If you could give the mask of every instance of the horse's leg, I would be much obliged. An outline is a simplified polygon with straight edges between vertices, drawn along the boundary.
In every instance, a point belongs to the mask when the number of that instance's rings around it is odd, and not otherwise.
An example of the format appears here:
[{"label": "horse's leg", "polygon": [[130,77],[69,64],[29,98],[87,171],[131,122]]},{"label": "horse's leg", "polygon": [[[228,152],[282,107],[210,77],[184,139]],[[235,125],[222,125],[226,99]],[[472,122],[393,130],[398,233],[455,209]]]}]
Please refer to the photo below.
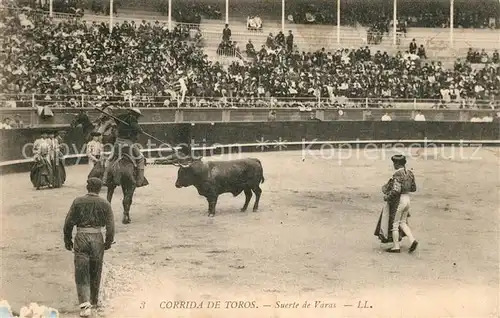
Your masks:
[{"label": "horse's leg", "polygon": [[122,203],[124,211],[123,212],[123,218],[122,223],[125,224],[129,224],[131,221],[129,213],[132,202],[133,196],[136,188],[135,184],[131,184],[133,185],[123,186],[122,184],[123,195],[123,199]]},{"label": "horse's leg", "polygon": [[115,185],[108,185],[107,188],[107,199],[110,204],[111,202],[113,197],[114,191],[116,187]]}]

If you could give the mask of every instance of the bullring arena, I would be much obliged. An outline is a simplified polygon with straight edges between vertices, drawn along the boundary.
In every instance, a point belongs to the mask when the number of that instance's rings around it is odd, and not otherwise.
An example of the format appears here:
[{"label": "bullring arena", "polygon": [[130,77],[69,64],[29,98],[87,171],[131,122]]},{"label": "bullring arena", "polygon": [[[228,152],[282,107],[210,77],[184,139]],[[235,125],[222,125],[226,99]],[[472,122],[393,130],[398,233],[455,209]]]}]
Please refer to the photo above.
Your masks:
[{"label": "bullring arena", "polygon": [[[0,318],[151,317],[207,318],[456,317],[500,317],[499,232],[500,178],[500,3],[496,0],[307,0],[204,0],[94,0],[4,0],[0,5],[0,162],[1,221]],[[75,264],[74,248],[65,246],[62,227],[74,198],[85,194],[92,156],[85,151],[93,132],[102,132],[102,140],[125,139],[115,117],[135,111],[142,131],[138,138],[144,154],[189,144],[204,161],[255,158],[261,161],[265,179],[258,211],[240,212],[245,196],[220,195],[214,217],[207,216],[207,202],[193,187],[175,188],[179,167],[155,162],[159,155],[149,156],[145,172],[149,186],[136,188],[130,212],[131,224],[122,224],[122,190],[118,186],[112,201],[116,231],[113,246],[105,252],[99,302],[78,299],[74,271],[87,265]],[[409,253],[410,241],[403,237],[401,253],[389,253],[374,232],[385,202],[382,187],[394,172],[391,156],[404,153],[416,178],[417,191],[411,194],[410,226],[418,243],[415,253]],[[64,155],[66,179],[47,168],[61,150]],[[53,313],[37,316],[32,312],[46,310]],[[49,130],[54,139],[42,137]],[[99,195],[106,198],[106,186]]]},{"label": "bullring arena", "polygon": [[[268,317],[498,317],[498,155],[498,148],[466,148],[461,151],[444,148],[436,152],[413,152],[408,166],[414,169],[419,190],[413,197],[410,224],[421,244],[415,255],[404,253],[397,255],[384,253],[373,231],[382,205],[380,186],[391,172],[389,156],[406,149],[366,150],[371,159],[347,154],[344,150],[309,152],[303,160],[303,151],[292,151],[240,154],[245,157],[257,157],[263,162],[265,178],[260,212],[239,212],[243,198],[225,194],[220,198],[216,217],[207,218],[205,201],[194,188],[178,189],[174,187],[177,167],[148,165],[146,172],[151,185],[137,190],[131,211],[132,224],[121,225],[121,192],[117,191],[113,203],[117,228],[116,243],[105,256],[101,315],[108,317]],[[2,176],[2,292],[16,309],[30,300],[58,308],[64,317],[77,317],[71,253],[65,251],[62,239],[63,221],[73,197],[83,194],[88,165],[67,167],[68,180],[64,188],[37,191],[32,188],[27,173]],[[221,301],[221,309],[160,309],[175,301],[205,301],[217,301]],[[312,302],[310,309],[274,309],[277,303]],[[256,309],[230,309],[235,304],[224,301],[243,301],[242,307],[253,301]],[[311,308],[317,305],[327,307],[334,302],[336,308]],[[358,302],[369,308],[357,309]]]}]

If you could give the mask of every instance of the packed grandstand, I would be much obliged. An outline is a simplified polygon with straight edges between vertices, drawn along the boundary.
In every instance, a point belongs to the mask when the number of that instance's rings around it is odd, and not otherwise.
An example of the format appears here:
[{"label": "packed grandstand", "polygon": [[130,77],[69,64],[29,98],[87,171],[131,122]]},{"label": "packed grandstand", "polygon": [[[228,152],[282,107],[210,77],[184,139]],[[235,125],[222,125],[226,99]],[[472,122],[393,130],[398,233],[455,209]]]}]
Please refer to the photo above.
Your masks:
[{"label": "packed grandstand", "polygon": [[[54,19],[42,12],[11,4],[2,9],[0,21],[3,32],[1,68],[1,87],[4,101],[14,101],[31,100],[33,95],[42,103],[52,104],[62,101],[80,105],[80,96],[94,96],[86,100],[99,101],[128,101],[142,107],[156,102],[162,106],[264,106],[274,100],[276,106],[293,106],[294,101],[310,99],[314,105],[324,107],[345,106],[345,99],[369,99],[373,101],[396,99],[430,99],[436,101],[443,107],[452,102],[459,107],[482,107],[492,109],[499,107],[500,91],[499,55],[497,50],[486,51],[475,48],[445,66],[441,61],[427,59],[424,46],[417,41],[395,51],[374,50],[369,47],[326,49],[306,52],[300,48],[300,44],[290,45],[288,30],[286,37],[278,30],[273,30],[264,43],[245,43],[237,59],[228,63],[210,58],[202,44],[203,36],[199,30],[178,23],[171,32],[166,21],[125,21],[114,26],[110,36],[108,23],[88,22],[85,16],[76,18]],[[484,10],[467,16],[463,11],[456,17],[465,27],[497,27],[500,19],[491,22]],[[406,19],[416,25],[429,25],[429,21],[440,21],[437,17],[425,12],[416,17]],[[380,17],[368,15],[362,11],[358,19],[366,25],[374,25]],[[237,45],[222,27],[220,37],[227,47]],[[350,20],[354,19],[352,11],[345,10]]]}]

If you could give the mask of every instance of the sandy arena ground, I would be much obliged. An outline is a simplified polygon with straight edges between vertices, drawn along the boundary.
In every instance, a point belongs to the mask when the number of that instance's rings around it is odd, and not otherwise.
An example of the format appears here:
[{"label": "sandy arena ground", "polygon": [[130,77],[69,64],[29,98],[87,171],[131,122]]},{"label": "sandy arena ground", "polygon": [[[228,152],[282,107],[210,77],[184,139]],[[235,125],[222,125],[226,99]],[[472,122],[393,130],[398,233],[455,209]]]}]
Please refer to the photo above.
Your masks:
[{"label": "sandy arena ground", "polygon": [[[407,254],[408,240],[404,240],[402,254],[387,254],[373,233],[382,203],[380,187],[391,175],[390,150],[382,160],[382,152],[373,150],[368,154],[379,159],[353,158],[339,160],[338,153],[346,158],[346,153],[336,151],[334,158],[324,159],[308,155],[303,162],[300,151],[243,154],[262,159],[265,180],[259,213],[239,212],[245,195],[234,198],[228,193],[219,199],[216,218],[207,218],[207,202],[192,188],[175,189],[177,169],[171,166],[147,166],[146,173],[151,185],[136,192],[131,212],[132,224],[121,225],[121,191],[117,189],[113,203],[117,228],[115,245],[106,253],[100,316],[113,317],[401,317],[499,317],[499,148],[463,149],[462,160],[458,149],[454,151],[455,158],[446,159],[428,154],[408,162],[416,174],[418,191],[412,198],[412,215],[409,222],[420,245],[414,255]],[[1,177],[2,194],[1,233],[2,278],[0,297],[8,300],[15,311],[31,301],[61,309],[64,317],[76,317],[77,300],[73,277],[72,253],[64,249],[62,227],[68,209],[74,197],[85,194],[84,185],[89,166],[68,166],[68,181],[62,189],[36,191],[32,187],[27,173]],[[201,309],[161,309],[167,301],[204,301]],[[226,301],[244,301],[239,305],[259,307],[252,309],[226,309]],[[299,308],[274,308],[277,303],[297,303]],[[207,309],[210,302],[220,301],[220,309]],[[336,308],[314,308],[320,304],[317,300]],[[310,308],[301,308],[306,300],[310,303]],[[357,309],[359,302],[366,308]],[[449,157],[451,149],[443,151]]]}]

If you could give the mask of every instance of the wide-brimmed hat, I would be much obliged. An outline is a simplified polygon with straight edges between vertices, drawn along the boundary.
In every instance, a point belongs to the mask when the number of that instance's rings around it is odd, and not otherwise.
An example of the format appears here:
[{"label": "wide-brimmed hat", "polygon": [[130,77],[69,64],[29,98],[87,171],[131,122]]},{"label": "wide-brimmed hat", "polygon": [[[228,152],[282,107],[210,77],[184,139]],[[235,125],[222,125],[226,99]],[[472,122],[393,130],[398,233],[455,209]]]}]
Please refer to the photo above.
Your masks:
[{"label": "wide-brimmed hat", "polygon": [[99,132],[91,132],[91,136],[93,137],[97,136],[101,136],[101,133]]},{"label": "wide-brimmed hat", "polygon": [[396,164],[400,164],[405,165],[407,161],[405,156],[401,154],[399,154],[391,157],[392,162]]},{"label": "wide-brimmed hat", "polygon": [[139,115],[140,116],[142,116],[142,111],[141,113],[140,109],[136,108],[133,108],[129,109],[129,111]]}]

